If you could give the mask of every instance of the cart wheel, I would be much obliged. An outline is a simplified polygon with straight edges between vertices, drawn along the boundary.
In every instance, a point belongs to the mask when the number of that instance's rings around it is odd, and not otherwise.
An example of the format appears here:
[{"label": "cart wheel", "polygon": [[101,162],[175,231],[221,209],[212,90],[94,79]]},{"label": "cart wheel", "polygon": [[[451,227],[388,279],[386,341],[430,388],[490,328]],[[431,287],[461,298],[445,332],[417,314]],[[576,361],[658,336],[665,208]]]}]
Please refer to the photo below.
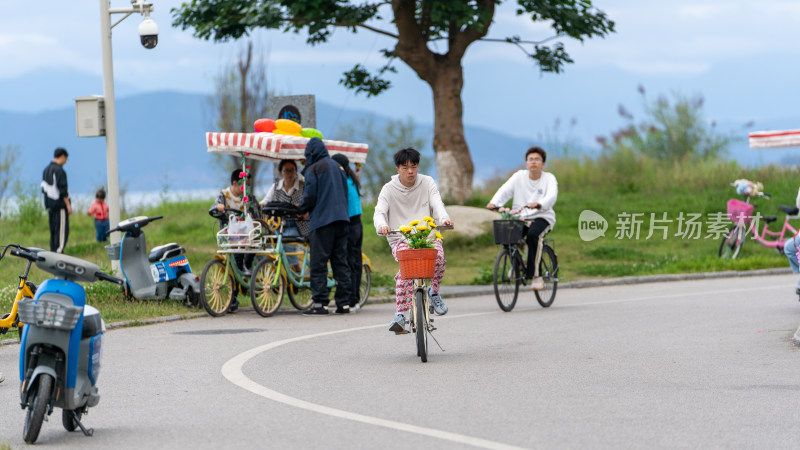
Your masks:
[{"label": "cart wheel", "polygon": [[202,290],[200,293],[200,300],[205,310],[211,315],[215,317],[219,317],[225,315],[231,303],[236,295],[235,283],[232,274],[229,270],[227,276],[225,276],[226,268],[226,263],[218,259],[213,259],[206,264],[202,272],[200,279]]},{"label": "cart wheel", "polygon": [[270,259],[264,259],[258,263],[250,279],[250,296],[253,308],[260,315],[267,318],[280,308],[284,292],[285,281],[282,275],[278,271],[274,261]]}]

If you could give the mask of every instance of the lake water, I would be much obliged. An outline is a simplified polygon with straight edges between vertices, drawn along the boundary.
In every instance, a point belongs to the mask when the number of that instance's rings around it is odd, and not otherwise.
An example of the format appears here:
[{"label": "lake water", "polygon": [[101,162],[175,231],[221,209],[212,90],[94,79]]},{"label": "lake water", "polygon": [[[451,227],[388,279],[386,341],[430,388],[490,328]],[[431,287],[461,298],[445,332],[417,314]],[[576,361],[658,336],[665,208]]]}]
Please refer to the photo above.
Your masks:
[{"label": "lake water", "polygon": [[[144,208],[159,205],[166,200],[173,201],[207,200],[210,207],[219,193],[220,189],[195,189],[196,190],[154,191],[127,192],[121,195],[120,201],[123,212],[123,219],[140,211]],[[73,210],[79,212],[86,212],[94,199],[94,195],[90,194],[72,196],[72,202]],[[4,216],[14,214],[17,210],[17,197],[11,196],[4,199],[0,205],[0,213]]]}]

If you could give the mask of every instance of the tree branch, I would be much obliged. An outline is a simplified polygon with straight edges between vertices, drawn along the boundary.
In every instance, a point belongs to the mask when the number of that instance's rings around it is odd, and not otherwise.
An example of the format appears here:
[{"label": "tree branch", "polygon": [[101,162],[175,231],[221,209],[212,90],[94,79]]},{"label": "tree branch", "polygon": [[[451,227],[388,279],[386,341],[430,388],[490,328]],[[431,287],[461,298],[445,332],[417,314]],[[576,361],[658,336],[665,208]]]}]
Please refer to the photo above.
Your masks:
[{"label": "tree branch", "polygon": [[469,45],[487,35],[492,22],[495,10],[495,0],[479,0],[479,9],[485,11],[486,16],[483,18],[484,20],[468,27],[462,31],[450,32],[450,43],[448,55],[461,59],[464,55]]},{"label": "tree branch", "polygon": [[[362,24],[357,24],[357,26],[361,27],[367,30],[380,34],[397,39],[399,39],[399,36],[390,32],[378,29],[368,25]],[[345,26],[347,25],[334,24],[337,26]]]},{"label": "tree branch", "polygon": [[412,0],[392,0],[392,7],[398,32],[398,40],[395,50],[395,54],[408,65],[424,80],[431,82],[435,75],[435,56],[427,46],[427,41],[423,36],[423,32],[416,21],[416,2]]}]

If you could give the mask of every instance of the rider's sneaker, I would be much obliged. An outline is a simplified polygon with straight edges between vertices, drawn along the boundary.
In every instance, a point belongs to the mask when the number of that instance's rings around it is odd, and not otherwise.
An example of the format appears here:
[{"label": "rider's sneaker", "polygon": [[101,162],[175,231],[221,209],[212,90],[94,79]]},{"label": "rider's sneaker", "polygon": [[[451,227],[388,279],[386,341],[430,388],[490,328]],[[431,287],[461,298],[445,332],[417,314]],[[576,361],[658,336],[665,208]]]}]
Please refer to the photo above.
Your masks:
[{"label": "rider's sneaker", "polygon": [[441,297],[438,293],[434,293],[431,286],[428,290],[428,295],[431,301],[435,314],[440,315],[444,315],[448,312],[448,308],[444,303]]},{"label": "rider's sneaker", "polygon": [[531,281],[531,289],[534,290],[540,290],[544,288],[544,281],[542,277],[534,277]]},{"label": "rider's sneaker", "polygon": [[346,314],[350,313],[351,310],[349,305],[344,305],[346,306],[338,306],[334,313],[337,314]]},{"label": "rider's sneaker", "polygon": [[239,304],[238,300],[234,300],[230,305],[227,312],[232,314],[237,312],[239,308]]},{"label": "rider's sneaker", "polygon": [[2,372],[0,372],[0,383],[2,383],[5,379],[5,378]]},{"label": "rider's sneaker", "polygon": [[396,334],[401,334],[405,333],[405,327],[406,321],[405,316],[401,313],[397,313],[393,320],[390,324],[389,330],[394,332]]}]

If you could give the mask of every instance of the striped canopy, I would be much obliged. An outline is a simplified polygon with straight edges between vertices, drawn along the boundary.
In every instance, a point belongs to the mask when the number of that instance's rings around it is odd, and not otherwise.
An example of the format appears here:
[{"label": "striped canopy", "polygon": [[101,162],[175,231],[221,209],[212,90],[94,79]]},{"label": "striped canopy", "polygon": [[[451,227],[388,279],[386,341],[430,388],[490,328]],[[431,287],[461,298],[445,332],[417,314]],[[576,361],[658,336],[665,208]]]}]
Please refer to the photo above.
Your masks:
[{"label": "striped canopy", "polygon": [[749,133],[749,144],[750,148],[774,148],[781,147],[800,146],[800,130],[784,130],[782,131],[762,131]]},{"label": "striped canopy", "polygon": [[[245,133],[207,132],[206,137],[208,152],[241,156],[272,162],[284,159],[299,160],[305,159],[304,151],[309,138],[263,132]],[[331,156],[338,153],[344,154],[353,163],[365,163],[368,151],[368,145],[363,143],[353,143],[342,141],[324,139],[323,141]]]}]

